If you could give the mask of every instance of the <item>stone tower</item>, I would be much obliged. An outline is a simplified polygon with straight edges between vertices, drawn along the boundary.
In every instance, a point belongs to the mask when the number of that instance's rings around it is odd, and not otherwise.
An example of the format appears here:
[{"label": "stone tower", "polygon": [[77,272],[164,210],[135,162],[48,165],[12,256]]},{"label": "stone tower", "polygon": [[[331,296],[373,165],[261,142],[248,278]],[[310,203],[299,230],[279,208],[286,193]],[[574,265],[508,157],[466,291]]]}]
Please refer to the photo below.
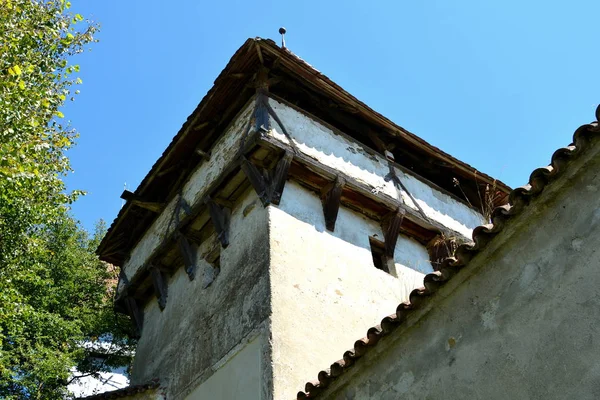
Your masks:
[{"label": "stone tower", "polygon": [[486,211],[504,202],[510,188],[434,147],[369,108],[298,57],[270,40],[250,39],[240,48],[135,192],[122,193],[127,201],[98,249],[102,259],[122,267],[115,307],[131,316],[139,339],[133,370],[132,386],[157,381],[167,399],[292,399],[315,369],[326,367],[370,327],[422,284],[423,274],[435,270],[437,260],[451,252],[456,243],[468,240],[474,227],[486,222]]}]

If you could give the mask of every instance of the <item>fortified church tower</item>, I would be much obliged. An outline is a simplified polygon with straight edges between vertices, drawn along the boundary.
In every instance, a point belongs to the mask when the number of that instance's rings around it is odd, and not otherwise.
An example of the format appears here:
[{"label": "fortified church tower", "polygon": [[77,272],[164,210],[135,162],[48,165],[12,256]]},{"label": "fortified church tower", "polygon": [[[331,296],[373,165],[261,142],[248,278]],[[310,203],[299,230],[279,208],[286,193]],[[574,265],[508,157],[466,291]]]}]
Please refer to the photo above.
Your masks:
[{"label": "fortified church tower", "polygon": [[[98,249],[101,258],[122,268],[115,307],[131,316],[139,339],[132,376],[131,398],[199,399],[292,399],[316,369],[325,368],[385,315],[392,313],[400,302],[407,300],[412,290],[423,285],[423,275],[436,269],[436,261],[452,252],[454,244],[470,240],[472,229],[486,222],[486,211],[505,202],[509,188],[431,145],[369,108],[287,49],[259,38],[247,40],[231,59],[214,84],[134,193],[123,192],[126,202]],[[137,387],[147,391],[146,397],[137,397]]]}]

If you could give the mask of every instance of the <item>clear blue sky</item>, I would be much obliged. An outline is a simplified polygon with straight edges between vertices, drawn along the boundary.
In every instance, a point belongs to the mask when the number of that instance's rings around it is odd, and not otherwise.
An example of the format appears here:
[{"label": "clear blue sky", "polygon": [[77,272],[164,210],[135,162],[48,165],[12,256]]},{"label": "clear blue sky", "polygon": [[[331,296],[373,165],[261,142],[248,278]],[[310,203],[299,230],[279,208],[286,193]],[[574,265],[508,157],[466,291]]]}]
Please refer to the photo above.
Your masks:
[{"label": "clear blue sky", "polygon": [[543,1],[397,1],[176,1],[73,1],[74,10],[103,24],[92,51],[78,58],[83,82],[79,98],[64,111],[81,135],[77,147],[69,152],[75,172],[67,178],[70,189],[85,189],[89,194],[74,205],[73,212],[89,230],[100,217],[111,223],[122,204],[119,198],[124,183],[133,191],[212,84],[237,48],[249,37],[272,38],[279,42],[278,27],[287,27],[287,47],[377,111],[441,149],[514,187],[525,184],[532,169],[547,164],[554,149],[569,144],[576,127],[593,120],[595,107],[600,101],[600,55],[598,51],[600,0]]}]

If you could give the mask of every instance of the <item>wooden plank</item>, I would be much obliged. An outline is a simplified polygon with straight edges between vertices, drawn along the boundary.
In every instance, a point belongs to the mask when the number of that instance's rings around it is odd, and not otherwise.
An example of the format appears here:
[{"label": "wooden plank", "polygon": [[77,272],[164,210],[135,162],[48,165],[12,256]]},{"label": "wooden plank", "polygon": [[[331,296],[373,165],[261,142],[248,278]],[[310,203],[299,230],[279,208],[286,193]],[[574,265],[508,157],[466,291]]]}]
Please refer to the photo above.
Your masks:
[{"label": "wooden plank", "polygon": [[220,242],[222,247],[225,248],[229,245],[229,229],[230,209],[225,207],[221,208],[216,203],[210,196],[206,196],[203,202],[207,205],[211,219]]},{"label": "wooden plank", "polygon": [[210,152],[206,152],[200,149],[201,148],[196,148],[195,151],[195,153],[199,155],[201,157],[206,161],[210,160],[211,155]]},{"label": "wooden plank", "polygon": [[160,268],[155,265],[150,265],[150,272],[154,288],[154,290],[161,312],[166,306],[167,299],[168,293],[168,286],[165,278]]},{"label": "wooden plank", "polygon": [[179,234],[177,242],[183,259],[186,272],[190,280],[192,280],[195,278],[196,270],[196,254],[195,250],[192,245],[188,240],[183,234]]},{"label": "wooden plank", "polygon": [[345,179],[341,176],[337,176],[334,182],[323,189],[322,200],[324,216],[327,229],[332,232],[334,231],[340,204],[341,197],[345,183]]},{"label": "wooden plank", "polygon": [[[406,213],[405,218],[409,219],[416,224],[428,230],[436,232],[443,232],[448,235],[463,237],[460,233],[452,230],[431,219],[425,221],[418,211],[414,210],[388,195],[381,193],[373,193],[372,188],[368,185],[358,181],[352,177],[317,161],[302,153],[296,153],[293,160],[305,168],[304,173],[310,175],[311,173],[320,178],[324,178],[330,182],[339,175],[345,179],[346,183],[343,192],[350,191],[356,194],[356,202],[364,202],[367,208],[376,203],[381,204],[381,206],[389,212],[395,210],[399,207],[403,209]],[[259,139],[259,143],[274,149],[280,149],[292,151],[291,147],[270,136],[265,136]],[[344,203],[344,195],[342,195],[342,203]]]},{"label": "wooden plank", "polygon": [[281,198],[285,185],[288,176],[288,172],[293,158],[293,154],[290,150],[286,150],[284,155],[279,161],[276,166],[273,173],[270,178],[269,187],[269,199],[271,203],[278,205],[280,202]]},{"label": "wooden plank", "polygon": [[270,121],[268,109],[266,104],[267,98],[265,94],[266,89],[260,88],[257,91],[254,114],[255,126],[255,130],[258,132],[268,132],[270,129]]},{"label": "wooden plank", "polygon": [[259,198],[265,207],[270,204],[279,204],[287,178],[289,169],[293,158],[293,152],[286,150],[282,158],[279,160],[274,168],[268,171],[258,167],[252,162],[243,156],[241,166],[246,176],[255,190]]},{"label": "wooden plank", "polygon": [[244,173],[250,182],[262,203],[266,206],[270,203],[268,193],[268,187],[265,178],[259,169],[244,156],[242,156],[241,159],[242,160],[241,167]]},{"label": "wooden plank", "polygon": [[125,200],[131,203],[132,205],[152,211],[156,213],[160,213],[164,208],[165,204],[164,203],[148,201],[148,200],[134,194],[134,193],[127,190],[124,190],[120,197]]},{"label": "wooden plank", "polygon": [[141,337],[143,326],[143,310],[139,306],[136,299],[131,296],[127,296],[125,299],[125,306],[129,315],[130,315],[132,321],[134,325],[135,333],[138,338]]},{"label": "wooden plank", "polygon": [[399,208],[397,210],[390,213],[383,218],[381,225],[384,236],[385,248],[385,256],[393,258],[395,249],[395,248],[400,231],[400,227],[404,218],[405,211]]}]

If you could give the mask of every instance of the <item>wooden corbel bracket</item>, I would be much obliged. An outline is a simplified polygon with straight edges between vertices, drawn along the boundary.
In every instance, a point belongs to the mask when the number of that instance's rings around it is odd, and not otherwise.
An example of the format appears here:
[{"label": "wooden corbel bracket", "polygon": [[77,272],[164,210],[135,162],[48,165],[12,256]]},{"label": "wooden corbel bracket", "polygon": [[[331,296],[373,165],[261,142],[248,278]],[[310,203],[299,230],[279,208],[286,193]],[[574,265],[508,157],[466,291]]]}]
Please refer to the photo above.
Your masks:
[{"label": "wooden corbel bracket", "polygon": [[246,157],[242,156],[241,164],[241,168],[253,187],[264,206],[271,204],[279,204],[285,185],[293,156],[291,152],[286,150],[284,156],[280,159],[275,167],[271,170],[266,170],[258,167],[251,162]]},{"label": "wooden corbel bracket", "polygon": [[327,230],[332,232],[334,231],[340,205],[341,196],[345,183],[345,179],[338,175],[335,180],[335,181],[323,188],[321,192],[321,197],[325,222]]},{"label": "wooden corbel bracket", "polygon": [[385,255],[388,257],[393,258],[396,245],[400,230],[406,211],[399,207],[394,211],[393,211],[388,214],[382,219],[381,226],[383,232],[385,245]]}]

